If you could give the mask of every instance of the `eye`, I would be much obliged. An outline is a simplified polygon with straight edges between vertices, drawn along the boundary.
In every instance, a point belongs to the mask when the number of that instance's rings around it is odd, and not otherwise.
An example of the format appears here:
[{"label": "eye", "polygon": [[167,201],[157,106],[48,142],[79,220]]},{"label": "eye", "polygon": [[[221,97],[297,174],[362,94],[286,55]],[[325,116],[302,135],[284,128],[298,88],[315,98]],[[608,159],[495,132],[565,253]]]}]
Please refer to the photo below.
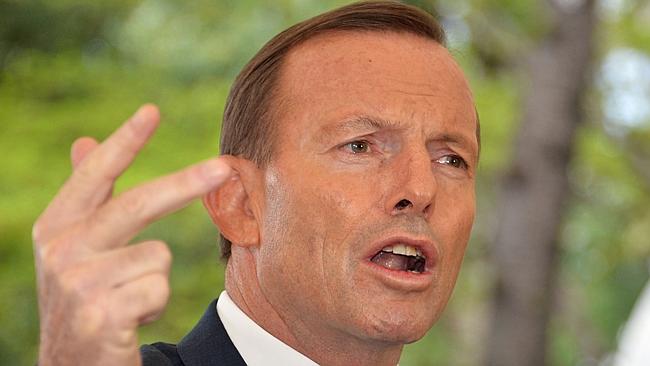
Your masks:
[{"label": "eye", "polygon": [[370,143],[367,141],[363,140],[359,140],[357,141],[353,141],[344,145],[344,147],[348,148],[352,153],[357,154],[362,153],[366,153],[370,152]]},{"label": "eye", "polygon": [[457,155],[446,155],[436,160],[436,162],[443,164],[452,166],[456,168],[468,169],[466,168],[468,168],[467,164],[463,158]]}]

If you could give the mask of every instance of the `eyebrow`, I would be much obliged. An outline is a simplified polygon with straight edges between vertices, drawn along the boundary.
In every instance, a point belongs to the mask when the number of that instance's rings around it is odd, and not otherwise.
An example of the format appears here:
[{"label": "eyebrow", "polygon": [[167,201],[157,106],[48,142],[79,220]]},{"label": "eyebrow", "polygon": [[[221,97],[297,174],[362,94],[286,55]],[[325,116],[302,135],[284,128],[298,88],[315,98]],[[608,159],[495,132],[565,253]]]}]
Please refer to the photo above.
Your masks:
[{"label": "eyebrow", "polygon": [[343,132],[363,130],[380,130],[386,128],[396,127],[398,123],[381,118],[365,115],[355,116],[351,118],[345,119],[333,126],[324,127],[324,132],[332,133],[339,132]]},{"label": "eyebrow", "polygon": [[474,145],[474,143],[470,140],[461,135],[457,134],[441,134],[443,135],[430,139],[429,141],[433,142],[453,144],[458,145],[464,149],[468,152],[474,154],[476,159],[478,160],[478,152]]},{"label": "eyebrow", "polygon": [[321,129],[321,132],[327,135],[332,135],[345,133],[349,132],[381,130],[381,129],[396,128],[399,124],[399,123],[381,118],[365,115],[359,115],[344,120],[332,126],[326,126]]},{"label": "eyebrow", "polygon": [[[323,136],[334,136],[338,134],[353,133],[361,131],[374,131],[388,129],[397,129],[401,128],[403,124],[397,121],[389,120],[380,117],[367,115],[358,115],[343,120],[335,125],[325,126],[320,130]],[[474,142],[459,134],[453,133],[445,133],[427,140],[433,142],[454,144],[458,145],[472,154],[478,159],[480,148],[480,143],[477,136],[477,141],[479,144],[479,150],[475,149]]]}]

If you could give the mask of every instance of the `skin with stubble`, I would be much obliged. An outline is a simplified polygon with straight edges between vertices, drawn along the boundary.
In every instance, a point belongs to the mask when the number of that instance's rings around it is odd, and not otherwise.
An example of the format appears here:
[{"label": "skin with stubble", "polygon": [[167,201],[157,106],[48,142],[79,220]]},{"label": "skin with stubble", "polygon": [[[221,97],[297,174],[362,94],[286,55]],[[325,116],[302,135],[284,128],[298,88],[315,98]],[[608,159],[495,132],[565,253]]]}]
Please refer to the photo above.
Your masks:
[{"label": "skin with stubble", "polygon": [[[445,48],[432,41],[408,34],[342,32],[320,35],[295,48],[284,62],[278,88],[282,99],[273,125],[278,131],[271,162],[262,168],[241,157],[222,156],[112,196],[113,185],[155,130],[159,119],[156,107],[147,104],[102,144],[90,138],[79,138],[72,147],[73,173],[33,227],[41,325],[40,365],[140,365],[136,328],[159,317],[168,300],[170,251],[162,241],[127,244],[147,225],[200,196],[221,233],[234,243],[226,271],[226,289],[238,306],[267,331],[322,365],[396,365],[404,344],[420,339],[439,317],[451,294],[469,237],[474,215],[474,179],[478,156],[477,124],[472,97],[464,76]],[[371,260],[383,247],[403,243],[419,248],[427,260],[422,274],[388,269]]]},{"label": "skin with stubble", "polygon": [[[404,344],[420,339],[440,315],[453,289],[473,222],[475,206],[474,179],[478,156],[477,123],[473,100],[465,78],[445,48],[432,41],[410,34],[341,32],[322,35],[298,47],[286,58],[280,82],[280,94],[284,99],[276,123],[279,133],[271,163],[263,170],[251,169],[242,182],[245,190],[252,193],[247,204],[252,225],[245,241],[240,239],[241,232],[222,231],[234,244],[227,271],[226,289],[238,305],[263,328],[322,365],[396,365]],[[422,249],[428,258],[424,274],[388,270],[369,261],[382,247],[399,242],[409,243]],[[399,205],[406,199],[411,205]]]}]

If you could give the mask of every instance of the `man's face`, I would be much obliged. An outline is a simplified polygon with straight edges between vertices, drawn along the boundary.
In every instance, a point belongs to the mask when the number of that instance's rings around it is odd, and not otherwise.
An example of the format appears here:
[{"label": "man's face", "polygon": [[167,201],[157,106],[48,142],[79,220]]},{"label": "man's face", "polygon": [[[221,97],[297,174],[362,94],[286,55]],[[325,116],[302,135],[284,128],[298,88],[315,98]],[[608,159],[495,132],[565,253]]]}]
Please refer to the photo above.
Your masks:
[{"label": "man's face", "polygon": [[315,37],[291,52],[283,67],[280,84],[281,105],[275,125],[278,130],[275,153],[265,172],[264,218],[261,223],[261,245],[257,254],[257,270],[262,291],[284,320],[324,334],[393,343],[406,343],[420,339],[440,315],[452,291],[469,237],[475,210],[474,178],[477,161],[476,117],[471,93],[462,73],[447,51],[433,41],[407,34],[342,32]]}]

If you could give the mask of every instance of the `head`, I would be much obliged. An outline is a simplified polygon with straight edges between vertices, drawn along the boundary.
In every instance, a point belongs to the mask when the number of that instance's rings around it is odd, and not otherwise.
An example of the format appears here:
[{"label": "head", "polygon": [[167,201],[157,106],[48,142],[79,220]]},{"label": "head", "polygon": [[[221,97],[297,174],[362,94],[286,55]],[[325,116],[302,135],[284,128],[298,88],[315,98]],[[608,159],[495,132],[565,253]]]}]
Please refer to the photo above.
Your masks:
[{"label": "head", "polygon": [[204,200],[223,236],[222,255],[247,268],[261,301],[269,305],[287,322],[330,336],[399,345],[420,339],[440,315],[453,289],[473,222],[475,206],[474,179],[479,150],[478,123],[469,86],[459,68],[445,48],[443,31],[432,17],[416,9],[393,2],[370,2],[351,5],[300,23],[276,36],[249,62],[235,82],[228,99],[222,127],[222,153],[236,156],[231,159],[240,176]]}]

